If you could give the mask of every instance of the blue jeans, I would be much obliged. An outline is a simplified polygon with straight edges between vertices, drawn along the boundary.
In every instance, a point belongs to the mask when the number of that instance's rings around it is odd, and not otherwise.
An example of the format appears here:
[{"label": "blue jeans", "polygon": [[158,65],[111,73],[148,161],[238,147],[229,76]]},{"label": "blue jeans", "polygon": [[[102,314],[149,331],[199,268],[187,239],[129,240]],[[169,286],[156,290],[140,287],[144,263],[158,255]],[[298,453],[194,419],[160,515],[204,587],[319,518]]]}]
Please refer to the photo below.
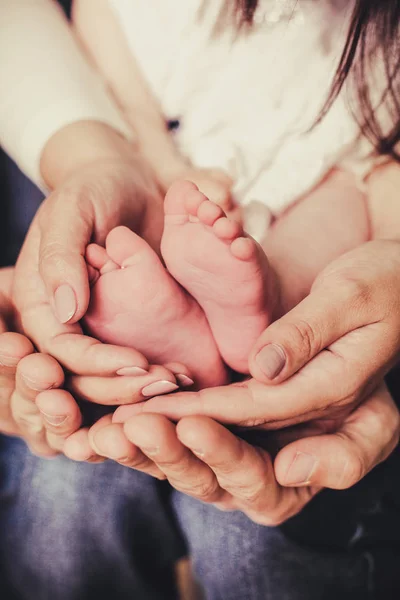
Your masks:
[{"label": "blue jeans", "polygon": [[[255,525],[240,513],[223,513],[173,491],[166,485],[110,462],[97,465],[73,463],[64,458],[47,461],[31,456],[21,441],[0,436],[0,599],[5,600],[95,600],[105,597],[121,600],[168,600],[177,598],[173,574],[174,562],[188,549],[193,561],[194,573],[209,600],[398,600],[400,596],[400,499],[399,473],[400,458],[396,455],[352,490],[344,492],[323,492],[299,515],[280,528],[269,528]],[[7,259],[11,264],[42,196],[10,165],[8,180],[13,201],[9,207]],[[400,387],[400,375],[394,383],[397,391]]]},{"label": "blue jeans", "polygon": [[[310,520],[310,540],[295,541],[286,528],[269,528],[254,524],[240,513],[225,513],[170,490],[167,486],[148,477],[110,462],[96,465],[74,463],[62,457],[51,460],[38,459],[28,452],[23,442],[0,436],[0,593],[5,600],[88,600],[109,597],[115,599],[165,600],[177,598],[173,575],[174,562],[185,553],[185,540],[193,561],[194,573],[209,600],[359,600],[400,598],[396,571],[388,559],[379,560],[381,544],[365,544],[367,525],[355,520],[351,538],[343,547],[329,545],[329,539],[316,541],[313,526],[318,526],[318,521]],[[400,559],[394,544],[386,546],[393,564]],[[322,520],[335,522],[338,515],[330,512]],[[389,588],[394,588],[394,595],[390,596]]]}]

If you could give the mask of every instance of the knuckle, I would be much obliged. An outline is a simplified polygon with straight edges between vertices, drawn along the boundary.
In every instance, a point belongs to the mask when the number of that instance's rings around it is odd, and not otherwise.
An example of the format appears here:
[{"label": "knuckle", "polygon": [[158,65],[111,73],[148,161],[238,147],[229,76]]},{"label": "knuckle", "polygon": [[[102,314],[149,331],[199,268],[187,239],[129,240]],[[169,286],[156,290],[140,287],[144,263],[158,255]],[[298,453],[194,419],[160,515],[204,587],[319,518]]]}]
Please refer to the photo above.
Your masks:
[{"label": "knuckle", "polygon": [[140,457],[122,457],[115,460],[120,464],[127,467],[141,471],[149,468],[149,461],[146,457],[142,456]]},{"label": "knuckle", "polygon": [[64,270],[68,252],[66,250],[62,245],[57,242],[47,242],[41,250],[40,263],[40,268],[52,268],[58,271],[60,270]]},{"label": "knuckle", "polygon": [[237,495],[249,506],[254,506],[258,504],[265,499],[266,489],[265,485],[264,484],[259,484],[255,486],[244,486],[237,489]]},{"label": "knuckle", "polygon": [[185,486],[179,485],[179,489],[184,493],[195,497],[199,500],[206,502],[210,502],[214,501],[216,496],[218,493],[219,485],[215,482],[201,481],[197,481]]},{"label": "knuckle", "polygon": [[303,354],[310,358],[315,354],[322,350],[322,337],[315,325],[311,326],[309,322],[303,319],[292,323],[289,332],[289,336],[292,340],[292,346],[294,346],[295,350],[299,349]]},{"label": "knuckle", "polygon": [[190,458],[187,456],[183,456],[178,459],[170,460],[157,460],[157,464],[163,469],[175,477],[185,477],[189,475],[191,471],[192,464]]},{"label": "knuckle", "polygon": [[347,489],[351,487],[361,480],[365,476],[368,471],[364,458],[360,455],[354,454],[350,456],[349,455],[343,467],[342,474],[339,481],[338,488],[341,489]]},{"label": "knuckle", "polygon": [[362,308],[370,304],[372,300],[372,291],[369,282],[361,278],[357,274],[351,273],[342,273],[337,284],[337,292],[341,295],[343,302],[350,306]]},{"label": "knuckle", "polygon": [[44,431],[44,427],[42,422],[40,418],[35,417],[26,415],[21,416],[14,417],[16,422],[22,430],[26,432],[30,435],[35,436],[40,435]]}]

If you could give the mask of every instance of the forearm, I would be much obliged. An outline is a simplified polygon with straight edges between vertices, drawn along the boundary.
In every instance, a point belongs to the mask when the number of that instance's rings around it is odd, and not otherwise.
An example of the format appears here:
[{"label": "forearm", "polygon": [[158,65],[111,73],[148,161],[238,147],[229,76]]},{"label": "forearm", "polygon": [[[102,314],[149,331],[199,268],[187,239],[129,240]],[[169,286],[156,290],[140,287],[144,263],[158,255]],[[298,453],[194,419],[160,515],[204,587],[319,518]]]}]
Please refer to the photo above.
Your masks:
[{"label": "forearm", "polygon": [[98,162],[110,162],[115,160],[127,162],[134,161],[137,156],[137,151],[135,145],[122,136],[114,129],[104,123],[93,121],[79,121],[64,127],[53,135],[44,147],[41,157],[40,166],[41,177],[49,189],[53,189],[60,185],[66,178],[74,172],[88,165]]},{"label": "forearm", "polygon": [[40,160],[43,150],[50,138],[67,125],[85,120],[92,120],[104,123],[128,136],[129,130],[107,93],[101,80],[86,61],[61,10],[52,0],[0,0],[0,55],[3,59],[0,63],[0,142],[28,176],[40,185],[44,185],[40,171]]},{"label": "forearm", "polygon": [[78,36],[87,54],[105,80],[124,118],[133,131],[137,143],[142,155],[153,169],[163,187],[168,187],[184,170],[187,164],[178,151],[172,137],[169,133],[160,107],[130,49],[116,15],[107,0],[99,0],[95,4],[89,0],[75,0],[73,10],[73,23]]}]

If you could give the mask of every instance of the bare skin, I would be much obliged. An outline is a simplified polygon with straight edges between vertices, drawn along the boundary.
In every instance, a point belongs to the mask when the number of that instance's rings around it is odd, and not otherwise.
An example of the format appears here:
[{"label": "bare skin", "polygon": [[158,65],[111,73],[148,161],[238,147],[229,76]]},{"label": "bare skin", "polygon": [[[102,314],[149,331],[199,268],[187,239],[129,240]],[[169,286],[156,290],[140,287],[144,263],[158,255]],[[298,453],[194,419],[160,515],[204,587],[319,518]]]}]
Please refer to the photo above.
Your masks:
[{"label": "bare skin", "polygon": [[[245,234],[238,223],[227,218],[221,208],[208,200],[191,182],[178,182],[169,189],[164,204],[165,220],[161,248],[167,271],[147,244],[126,228],[116,228],[109,234],[105,249],[97,245],[88,246],[86,259],[96,274],[90,308],[85,320],[88,331],[104,342],[137,348],[152,361],[159,363],[184,362],[200,388],[227,383],[227,377],[220,358],[235,371],[249,373],[248,358],[252,347],[263,330],[292,304],[297,304],[308,292],[321,267],[338,254],[367,240],[368,224],[364,198],[351,184],[351,180],[344,174],[333,173],[331,188],[322,194],[316,190],[275,223],[264,246],[269,249],[268,256],[254,240]],[[312,210],[317,217],[310,223],[303,218]],[[334,236],[326,235],[327,223]],[[341,220],[346,213],[347,221]],[[303,230],[297,225],[304,223]]]},{"label": "bare skin", "polygon": [[[200,387],[209,387],[227,382],[227,374],[203,311],[195,300],[183,290],[165,268],[156,254],[144,240],[125,227],[118,227],[111,231],[106,240],[106,249],[94,244],[88,247],[86,255],[87,261],[97,273],[97,280],[92,289],[90,306],[84,321],[87,331],[102,341],[139,349],[149,360],[166,364],[172,362],[186,362]],[[165,382],[165,392],[173,391],[178,387]]]}]

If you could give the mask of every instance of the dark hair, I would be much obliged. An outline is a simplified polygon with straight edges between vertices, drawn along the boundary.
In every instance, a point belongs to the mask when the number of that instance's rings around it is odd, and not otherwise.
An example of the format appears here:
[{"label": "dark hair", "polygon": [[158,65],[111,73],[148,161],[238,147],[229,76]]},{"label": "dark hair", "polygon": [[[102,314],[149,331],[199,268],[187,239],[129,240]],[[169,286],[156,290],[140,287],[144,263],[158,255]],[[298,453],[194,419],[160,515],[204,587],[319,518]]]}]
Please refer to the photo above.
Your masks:
[{"label": "dark hair", "polygon": [[[320,114],[319,122],[330,108],[350,76],[355,85],[355,90],[358,107],[357,116],[362,131],[373,143],[378,153],[389,155],[400,162],[400,152],[396,147],[400,140],[400,0],[356,0],[346,43],[337,68],[328,99]],[[258,0],[236,0],[236,8],[241,24],[251,24],[258,4]],[[372,89],[374,72],[381,67],[384,85],[380,98],[376,98],[376,90]],[[392,125],[388,127],[381,122],[377,114],[383,110],[390,118]]]}]

